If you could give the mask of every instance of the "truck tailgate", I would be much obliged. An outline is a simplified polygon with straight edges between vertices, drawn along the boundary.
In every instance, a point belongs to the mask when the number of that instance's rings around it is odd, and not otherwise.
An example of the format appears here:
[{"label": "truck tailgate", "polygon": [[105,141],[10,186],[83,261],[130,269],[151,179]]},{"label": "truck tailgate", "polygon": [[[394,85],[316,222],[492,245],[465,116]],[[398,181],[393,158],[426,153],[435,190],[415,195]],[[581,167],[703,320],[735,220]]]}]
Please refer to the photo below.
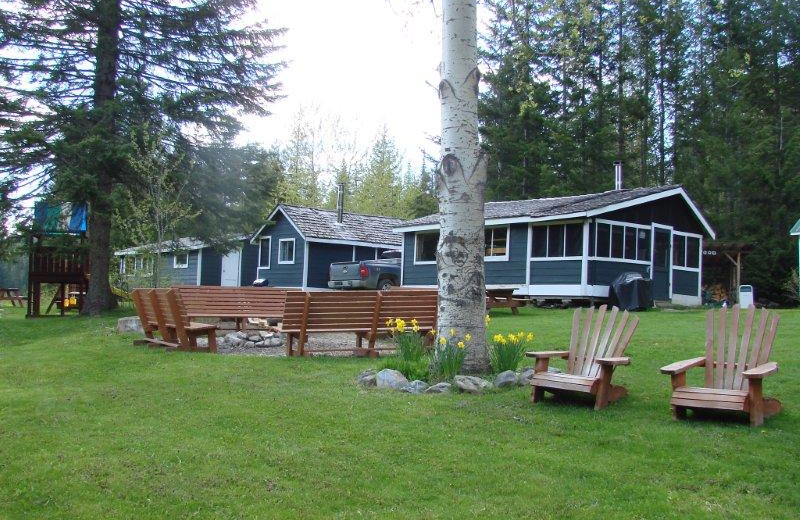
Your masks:
[{"label": "truck tailgate", "polygon": [[329,281],[352,280],[356,280],[360,279],[359,270],[360,262],[339,262],[330,264]]}]

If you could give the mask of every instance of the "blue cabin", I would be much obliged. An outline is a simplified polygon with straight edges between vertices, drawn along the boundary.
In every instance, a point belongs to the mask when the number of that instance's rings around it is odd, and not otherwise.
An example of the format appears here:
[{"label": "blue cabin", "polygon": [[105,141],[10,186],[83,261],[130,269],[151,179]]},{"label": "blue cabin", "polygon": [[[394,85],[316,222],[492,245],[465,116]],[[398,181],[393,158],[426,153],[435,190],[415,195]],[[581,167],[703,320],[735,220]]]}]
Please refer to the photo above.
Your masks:
[{"label": "blue cabin", "polygon": [[382,251],[401,248],[401,236],[392,230],[403,222],[395,218],[367,215],[284,204],[280,204],[271,213],[267,221],[250,239],[244,256],[243,271],[250,277],[268,280],[270,286],[304,288],[327,288],[330,264],[334,262],[376,259]]},{"label": "blue cabin", "polygon": [[[654,299],[685,305],[701,305],[702,251],[704,237],[714,238],[716,233],[682,186],[671,185],[648,188],[621,189],[585,195],[515,201],[489,202],[485,204],[485,275],[488,288],[515,288],[515,294],[535,298],[587,299],[608,297],[610,283],[621,273],[635,271],[652,278]],[[437,286],[436,253],[439,235],[438,213],[402,223],[395,231],[403,234],[402,284],[406,286],[433,287]]]}]

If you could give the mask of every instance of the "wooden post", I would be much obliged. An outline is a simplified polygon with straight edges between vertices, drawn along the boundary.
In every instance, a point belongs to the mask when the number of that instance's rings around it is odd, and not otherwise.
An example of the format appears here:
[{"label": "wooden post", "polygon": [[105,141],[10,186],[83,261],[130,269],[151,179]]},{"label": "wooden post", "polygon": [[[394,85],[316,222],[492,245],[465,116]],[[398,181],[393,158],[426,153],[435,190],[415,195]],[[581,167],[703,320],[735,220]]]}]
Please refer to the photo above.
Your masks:
[{"label": "wooden post", "polygon": [[754,379],[749,379],[748,390],[749,412],[750,426],[760,426],[764,421],[764,402],[762,390],[762,379]]},{"label": "wooden post", "polygon": [[305,355],[305,343],[307,339],[307,332],[306,334],[308,323],[307,324],[310,305],[310,295],[307,291],[304,294],[304,304],[298,341],[298,353],[301,357]]}]

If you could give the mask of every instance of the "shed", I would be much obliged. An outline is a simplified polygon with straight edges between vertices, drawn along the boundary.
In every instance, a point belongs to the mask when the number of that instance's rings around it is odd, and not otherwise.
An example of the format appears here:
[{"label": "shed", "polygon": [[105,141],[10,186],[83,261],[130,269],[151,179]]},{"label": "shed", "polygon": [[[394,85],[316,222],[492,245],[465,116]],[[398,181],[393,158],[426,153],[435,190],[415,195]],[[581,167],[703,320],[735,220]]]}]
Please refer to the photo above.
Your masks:
[{"label": "shed", "polygon": [[402,224],[402,220],[395,218],[283,204],[279,204],[271,213],[267,221],[249,240],[249,247],[245,253],[247,269],[242,271],[261,279],[267,279],[271,286],[307,288],[326,288],[329,276],[329,265],[334,262],[376,259],[382,251],[401,248],[402,242],[401,236],[393,232],[393,228]]},{"label": "shed", "polygon": [[[715,238],[715,232],[696,204],[681,185],[623,189],[571,196],[485,203],[485,277],[488,288],[514,288],[517,295],[539,298],[608,298],[609,284],[622,272],[635,271],[652,278],[655,299],[685,305],[699,305],[701,301],[702,264],[700,259],[704,237]],[[403,234],[402,284],[407,286],[436,287],[436,253],[439,231],[439,215],[433,214],[405,222],[394,230]]]}]

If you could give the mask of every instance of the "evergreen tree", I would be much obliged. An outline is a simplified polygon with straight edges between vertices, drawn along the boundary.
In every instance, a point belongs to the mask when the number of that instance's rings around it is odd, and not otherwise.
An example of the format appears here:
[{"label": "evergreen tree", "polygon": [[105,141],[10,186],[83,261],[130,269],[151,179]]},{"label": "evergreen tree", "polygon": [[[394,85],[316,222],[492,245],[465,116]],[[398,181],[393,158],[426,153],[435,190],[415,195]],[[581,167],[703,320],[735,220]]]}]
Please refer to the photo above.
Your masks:
[{"label": "evergreen tree", "polygon": [[353,211],[366,214],[405,217],[407,212],[403,204],[403,159],[385,126],[374,141],[361,181],[354,191]]},{"label": "evergreen tree", "polygon": [[[122,184],[133,190],[143,189],[142,180],[129,165],[130,146],[127,135],[144,123],[164,137],[165,146],[177,148],[197,173],[220,170],[208,169],[221,154],[205,154],[228,146],[240,127],[235,115],[241,111],[265,116],[277,96],[275,76],[280,66],[267,61],[279,32],[242,19],[255,5],[249,0],[167,2],[151,0],[76,0],[69,3],[51,0],[9,0],[0,12],[0,73],[4,82],[0,87],[0,115],[5,127],[0,138],[0,171],[5,190],[22,187],[47,189],[63,200],[89,204],[88,241],[92,275],[84,311],[93,314],[114,305],[108,281],[115,188]],[[214,210],[202,214],[217,214],[226,207],[218,195],[224,193],[229,179],[197,179],[191,187],[205,191],[192,193],[188,200],[197,208],[211,200]]]}]

